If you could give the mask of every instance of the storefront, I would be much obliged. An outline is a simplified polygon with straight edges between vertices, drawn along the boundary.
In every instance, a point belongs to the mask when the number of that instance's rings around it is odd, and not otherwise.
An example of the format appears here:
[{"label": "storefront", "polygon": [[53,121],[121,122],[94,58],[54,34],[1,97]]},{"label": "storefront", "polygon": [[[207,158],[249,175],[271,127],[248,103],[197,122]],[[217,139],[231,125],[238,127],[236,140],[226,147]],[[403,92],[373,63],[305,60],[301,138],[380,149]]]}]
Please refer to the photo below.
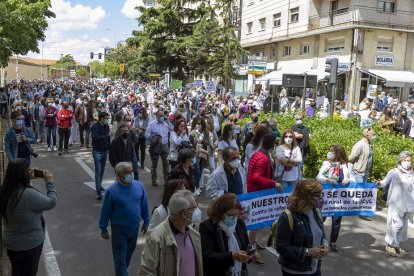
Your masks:
[{"label": "storefront", "polygon": [[360,81],[360,95],[359,100],[362,101],[362,99],[367,98],[373,99],[379,94],[383,91],[387,92],[390,97],[399,99],[400,101],[404,101],[409,100],[414,101],[414,73],[410,71],[376,70],[378,69],[360,69],[361,76]]}]

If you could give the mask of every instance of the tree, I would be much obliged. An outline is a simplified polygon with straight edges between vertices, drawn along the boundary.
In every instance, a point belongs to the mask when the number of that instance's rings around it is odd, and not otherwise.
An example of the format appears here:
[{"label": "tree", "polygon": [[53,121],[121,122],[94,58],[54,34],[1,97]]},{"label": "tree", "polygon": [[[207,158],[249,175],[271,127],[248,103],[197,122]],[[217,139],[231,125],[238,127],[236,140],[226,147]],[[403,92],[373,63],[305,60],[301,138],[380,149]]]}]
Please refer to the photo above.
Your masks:
[{"label": "tree", "polygon": [[116,62],[108,60],[104,60],[106,61],[102,64],[103,74],[106,77],[112,78],[112,79],[117,77],[118,75],[119,77],[119,64]]},{"label": "tree", "polygon": [[55,68],[62,68],[67,70],[76,65],[76,63],[72,55],[68,54],[64,56],[63,56],[57,61],[52,65]]},{"label": "tree", "polygon": [[82,77],[86,76],[87,72],[85,68],[82,67],[76,70],[76,76],[81,77]]},{"label": "tree", "polygon": [[51,0],[0,0],[0,66],[6,66],[8,62],[9,57],[14,54],[25,55],[30,51],[39,52],[38,41],[44,41],[45,37],[44,33],[48,25],[47,18],[55,17],[54,13],[50,11],[51,4]]},{"label": "tree", "polygon": [[111,49],[106,57],[106,60],[115,62],[118,64],[125,64],[126,70],[123,75],[124,78],[133,79],[144,79],[139,75],[143,72],[139,71],[142,69],[139,66],[139,61],[136,60],[139,55],[139,50],[137,47],[127,44],[123,45],[120,45],[116,48]]},{"label": "tree", "polygon": [[151,72],[161,72],[167,70],[173,73],[174,77],[180,79],[184,79],[186,72],[193,70],[188,62],[188,48],[193,32],[194,27],[203,15],[208,11],[206,8],[206,2],[202,0],[159,0],[157,3],[157,8],[153,7],[149,8],[139,7],[141,15],[138,19],[139,23],[143,26],[142,30],[133,31],[134,37],[130,38],[128,42],[139,49],[139,53],[136,61],[138,62],[138,70],[143,74]]},{"label": "tree", "polygon": [[94,60],[96,61],[89,62],[88,66],[89,65],[90,66],[91,76],[92,77],[94,78],[103,76],[103,66],[101,62]]}]

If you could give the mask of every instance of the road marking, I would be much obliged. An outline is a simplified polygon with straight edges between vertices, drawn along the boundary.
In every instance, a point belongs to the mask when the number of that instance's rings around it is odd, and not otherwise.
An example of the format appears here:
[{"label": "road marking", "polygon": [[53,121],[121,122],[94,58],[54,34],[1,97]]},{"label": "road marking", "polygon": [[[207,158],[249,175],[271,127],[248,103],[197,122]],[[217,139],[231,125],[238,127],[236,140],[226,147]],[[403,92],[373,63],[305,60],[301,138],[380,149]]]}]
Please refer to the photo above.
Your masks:
[{"label": "road marking", "polygon": [[279,257],[279,255],[277,251],[272,247],[265,247],[265,249],[269,251],[269,252],[277,257]]},{"label": "road marking", "polygon": [[52,247],[48,233],[47,228],[45,231],[45,239],[43,247],[43,256],[45,268],[47,276],[58,276],[62,275],[59,268],[56,258],[55,253]]},{"label": "road marking", "polygon": [[[144,166],[144,170],[148,172],[149,174],[151,171],[151,170]],[[142,165],[140,164],[142,163],[138,162],[139,167]]]},{"label": "road marking", "polygon": [[85,171],[93,180],[95,179],[95,175],[94,173],[89,167],[81,158],[77,157],[74,158],[74,159]]}]

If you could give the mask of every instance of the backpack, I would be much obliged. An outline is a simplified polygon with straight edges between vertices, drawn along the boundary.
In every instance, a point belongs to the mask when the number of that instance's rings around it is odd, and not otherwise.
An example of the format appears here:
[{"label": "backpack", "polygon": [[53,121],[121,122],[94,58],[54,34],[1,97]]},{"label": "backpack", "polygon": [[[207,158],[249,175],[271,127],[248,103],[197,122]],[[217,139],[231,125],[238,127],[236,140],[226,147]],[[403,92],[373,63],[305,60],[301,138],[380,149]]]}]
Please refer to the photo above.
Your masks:
[{"label": "backpack", "polygon": [[[276,248],[277,233],[278,235],[277,231],[279,219],[278,219],[274,221],[271,227],[271,236],[270,236],[268,241],[267,246],[271,247],[272,245]],[[284,211],[286,214],[288,218],[289,227],[292,232],[293,232],[294,228],[294,220],[293,216],[291,212],[287,207]],[[321,211],[317,208],[316,207],[316,212],[321,221],[323,222],[323,217]]]}]

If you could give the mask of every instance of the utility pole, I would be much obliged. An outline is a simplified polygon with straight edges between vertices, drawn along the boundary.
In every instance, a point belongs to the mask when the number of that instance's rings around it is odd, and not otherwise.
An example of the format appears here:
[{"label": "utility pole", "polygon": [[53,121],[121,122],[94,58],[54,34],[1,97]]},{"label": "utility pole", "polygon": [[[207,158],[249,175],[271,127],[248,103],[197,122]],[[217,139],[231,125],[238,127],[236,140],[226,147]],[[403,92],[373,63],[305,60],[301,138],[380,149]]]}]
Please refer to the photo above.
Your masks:
[{"label": "utility pole", "polygon": [[61,55],[61,61],[60,59],[61,67],[61,80],[63,80],[63,52]]},{"label": "utility pole", "polygon": [[331,108],[330,113],[332,117],[334,113],[334,102],[336,97],[335,94],[336,84],[337,80],[338,64],[338,59],[336,58],[329,58],[331,59],[326,59],[325,65],[326,64],[325,68],[325,72],[328,72],[329,74],[330,75],[325,77],[328,79],[329,79],[329,84],[331,84],[332,85],[331,90],[332,95],[331,104]]}]

